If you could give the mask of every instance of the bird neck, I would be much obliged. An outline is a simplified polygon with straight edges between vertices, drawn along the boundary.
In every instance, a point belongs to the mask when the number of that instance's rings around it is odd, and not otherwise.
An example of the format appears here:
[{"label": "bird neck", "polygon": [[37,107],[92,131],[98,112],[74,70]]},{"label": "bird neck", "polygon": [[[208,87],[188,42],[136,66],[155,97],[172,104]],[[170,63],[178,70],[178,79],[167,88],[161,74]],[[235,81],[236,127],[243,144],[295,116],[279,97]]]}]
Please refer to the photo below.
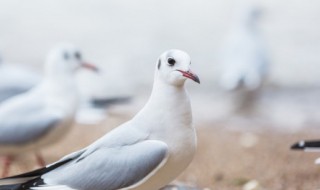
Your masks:
[{"label": "bird neck", "polygon": [[171,104],[180,103],[180,101],[184,101],[189,99],[184,85],[177,86],[168,84],[169,83],[164,82],[161,80],[154,80],[153,88],[152,91],[151,96],[149,101],[156,103],[162,101],[160,102],[166,103],[164,102]]},{"label": "bird neck", "polygon": [[59,107],[63,109],[68,112],[74,112],[77,107],[79,99],[78,94],[78,90],[76,86],[75,81],[73,77],[59,77],[55,76],[57,77],[46,77],[42,85],[42,88],[44,88],[46,93],[46,99],[48,104],[55,107]]},{"label": "bird neck", "polygon": [[175,128],[179,129],[182,128],[184,129],[185,127],[192,128],[192,117],[190,101],[184,85],[176,86],[170,85],[160,80],[155,80],[153,86],[152,92],[150,97],[147,103],[142,110],[138,113],[136,117],[136,121],[146,121],[139,126],[144,126],[147,131],[153,130],[166,131],[171,131],[166,129],[166,128],[170,129]]},{"label": "bird neck", "polygon": [[76,88],[76,83],[74,78],[73,75],[66,75],[63,74],[59,75],[49,75],[45,77],[44,83],[48,86],[48,90],[52,89],[54,93],[55,90],[57,93],[65,92],[63,93],[70,93],[70,91],[74,91]]}]

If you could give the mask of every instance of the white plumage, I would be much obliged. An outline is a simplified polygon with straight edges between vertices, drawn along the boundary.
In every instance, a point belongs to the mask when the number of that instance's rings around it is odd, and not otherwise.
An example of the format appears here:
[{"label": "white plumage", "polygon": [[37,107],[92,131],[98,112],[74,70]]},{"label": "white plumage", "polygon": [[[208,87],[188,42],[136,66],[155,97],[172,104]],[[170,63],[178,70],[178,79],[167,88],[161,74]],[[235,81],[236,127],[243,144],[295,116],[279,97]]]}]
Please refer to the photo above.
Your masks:
[{"label": "white plumage", "polygon": [[220,86],[227,91],[233,91],[235,95],[237,111],[247,107],[248,108],[252,105],[262,85],[266,78],[268,66],[268,61],[265,46],[257,25],[261,12],[259,8],[251,4],[250,5],[246,4],[236,15],[235,23],[227,37],[222,51],[222,55],[220,60],[222,65],[222,73],[220,79]]},{"label": "white plumage", "polygon": [[[28,151],[37,151],[43,147],[57,141],[64,136],[71,127],[78,104],[78,95],[76,86],[74,82],[73,73],[82,66],[87,66],[82,61],[80,52],[77,48],[70,44],[62,44],[50,52],[45,67],[45,77],[39,84],[29,91],[9,99],[0,105],[0,155],[8,155],[3,170],[3,175],[7,174],[13,156],[24,153]],[[41,155],[37,156],[39,163],[44,164]]]},{"label": "white plumage", "polygon": [[15,65],[3,62],[2,63],[0,59],[0,102],[2,102],[16,95],[27,92],[29,90],[41,82],[42,76],[36,72],[21,65]]},{"label": "white plumage", "polygon": [[[140,112],[132,119],[116,128],[86,148],[71,154],[63,158],[59,161],[40,170],[7,179],[0,180],[0,184],[7,184],[8,180],[20,180],[27,179],[25,183],[20,188],[24,185],[32,189],[61,189],[61,186],[72,189],[85,190],[113,190],[117,189],[146,190],[157,190],[174,180],[190,163],[196,151],[196,135],[192,120],[192,115],[190,101],[184,85],[186,79],[189,78],[199,83],[199,79],[190,69],[191,61],[189,55],[182,51],[178,50],[169,50],[162,54],[158,60],[154,80],[153,89],[149,100]],[[29,181],[30,177],[34,177],[33,181]],[[6,186],[9,190],[12,186]],[[0,190],[5,187],[0,186]]]}]

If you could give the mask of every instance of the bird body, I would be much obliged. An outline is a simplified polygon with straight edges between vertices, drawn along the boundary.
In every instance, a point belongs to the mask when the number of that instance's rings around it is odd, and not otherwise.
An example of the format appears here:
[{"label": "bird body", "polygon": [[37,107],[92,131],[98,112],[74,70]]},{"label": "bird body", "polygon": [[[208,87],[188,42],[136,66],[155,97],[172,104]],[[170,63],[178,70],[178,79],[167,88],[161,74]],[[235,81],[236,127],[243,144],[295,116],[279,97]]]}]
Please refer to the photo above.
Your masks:
[{"label": "bird body", "polygon": [[233,27],[227,39],[224,47],[221,60],[223,64],[223,70],[220,83],[223,88],[227,90],[245,89],[249,91],[253,91],[258,89],[262,84],[264,80],[267,73],[268,62],[264,43],[257,27],[257,23],[260,11],[257,7],[249,6],[242,11],[241,11],[236,20],[237,24]]},{"label": "bird body", "polygon": [[[190,163],[196,151],[196,135],[192,120],[192,115],[190,101],[184,85],[185,80],[189,78],[199,83],[198,77],[189,70],[190,61],[190,57],[185,53],[179,50],[169,50],[160,56],[156,71],[152,93],[146,105],[131,119],[108,133],[86,148],[68,155],[57,162],[42,169],[18,176],[0,180],[0,184],[11,184],[18,181],[21,184],[17,190],[21,190],[26,187],[39,190],[46,189],[113,190],[119,189],[142,190],[157,190],[166,185],[176,178]],[[16,185],[10,185],[5,187],[13,189]],[[0,185],[0,190],[3,186]]]},{"label": "bird body", "polygon": [[[79,54],[77,48],[70,44],[64,44],[52,50],[49,55],[45,67],[45,77],[41,83],[28,92],[21,94],[7,100],[0,105],[0,155],[7,155],[9,166],[13,156],[21,154],[27,151],[33,151],[37,152],[40,148],[58,141],[65,135],[70,128],[78,105],[78,95],[76,86],[73,77],[73,73],[82,65],[82,60],[75,55]],[[4,165],[4,176],[6,175],[8,166]]]},{"label": "bird body", "polygon": [[0,63],[0,102],[2,102],[14,96],[19,94],[24,93],[31,89],[37,85],[41,82],[41,76],[37,73],[33,71],[22,66],[10,65],[6,63]]},{"label": "bird body", "polygon": [[233,93],[229,93],[231,100],[234,105],[234,113],[249,114],[255,113],[254,107],[267,75],[268,65],[269,65],[265,45],[258,29],[257,23],[260,12],[259,8],[252,5],[246,5],[236,17],[236,23],[228,35],[223,48],[221,59],[222,67],[220,81],[220,85],[224,90]]},{"label": "bird body", "polygon": [[[196,137],[192,122],[191,108],[188,95],[185,90],[184,86],[179,88],[171,88],[164,84],[159,84],[155,83],[150,100],[145,107],[136,117],[132,122],[138,122],[135,126],[142,126],[142,130],[150,134],[149,139],[165,142],[168,147],[168,154],[170,155],[165,163],[156,173],[156,174],[149,178],[143,185],[133,189],[146,190],[152,187],[161,187],[161,181],[158,179],[162,179],[168,183],[184,170],[190,163],[196,150]],[[140,121],[147,121],[147,123],[139,123]],[[157,112],[151,111],[161,109]],[[166,93],[162,92],[166,91]]]},{"label": "bird body", "polygon": [[[78,97],[73,85],[60,85],[54,80],[46,80],[30,91],[12,98],[2,103],[0,107],[0,155],[10,154],[11,155],[20,154],[31,149],[36,149],[41,146],[50,144],[54,141],[56,141],[62,137],[72,124],[74,115],[77,107]],[[39,130],[39,134],[36,134],[36,130]],[[69,83],[73,80],[68,81],[63,83]],[[34,127],[39,124],[38,128]],[[4,141],[9,138],[7,142]]]}]

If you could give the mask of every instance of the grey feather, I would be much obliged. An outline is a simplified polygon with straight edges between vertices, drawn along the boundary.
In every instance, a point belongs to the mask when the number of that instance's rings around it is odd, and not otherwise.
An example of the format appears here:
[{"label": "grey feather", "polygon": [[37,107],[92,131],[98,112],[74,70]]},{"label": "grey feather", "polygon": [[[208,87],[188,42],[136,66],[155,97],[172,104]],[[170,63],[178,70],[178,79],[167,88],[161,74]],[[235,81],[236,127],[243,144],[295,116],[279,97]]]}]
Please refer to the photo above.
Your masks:
[{"label": "grey feather", "polygon": [[85,157],[66,164],[46,174],[42,177],[47,184],[58,185],[62,184],[75,189],[113,190],[127,187],[135,184],[144,179],[147,175],[158,167],[165,159],[167,155],[167,145],[161,141],[149,140],[145,140],[131,145],[123,146],[117,146],[109,148],[101,147]]},{"label": "grey feather", "polygon": [[20,87],[10,86],[12,87],[7,87],[1,88],[0,86],[0,102],[4,101],[10,98],[19,94],[21,94],[29,90],[31,88],[25,87],[27,88]]},{"label": "grey feather", "polygon": [[63,115],[51,110],[47,110],[45,106],[43,101],[39,100],[33,101],[28,102],[27,98],[25,101],[11,107],[6,106],[0,107],[0,145],[14,145],[32,142],[48,132],[61,121]]},{"label": "grey feather", "polygon": [[41,79],[40,75],[32,70],[29,69],[22,66],[18,66],[7,64],[2,64],[4,65],[0,65],[0,102],[2,102],[7,99],[17,95],[25,92],[36,86],[36,85],[40,83]]}]

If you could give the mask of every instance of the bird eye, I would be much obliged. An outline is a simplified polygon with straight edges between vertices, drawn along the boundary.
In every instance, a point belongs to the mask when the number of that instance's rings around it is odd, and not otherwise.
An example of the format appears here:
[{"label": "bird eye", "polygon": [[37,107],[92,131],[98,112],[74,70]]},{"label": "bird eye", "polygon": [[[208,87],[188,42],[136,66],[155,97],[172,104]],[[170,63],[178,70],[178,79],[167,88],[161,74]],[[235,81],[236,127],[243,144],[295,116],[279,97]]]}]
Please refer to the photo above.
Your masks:
[{"label": "bird eye", "polygon": [[66,51],[64,54],[64,59],[67,60],[69,59],[69,55]]},{"label": "bird eye", "polygon": [[175,59],[171,58],[167,58],[169,59],[167,61],[170,66],[172,66],[176,63]]},{"label": "bird eye", "polygon": [[76,52],[74,56],[75,56],[76,59],[81,60],[81,54],[78,52]]}]

